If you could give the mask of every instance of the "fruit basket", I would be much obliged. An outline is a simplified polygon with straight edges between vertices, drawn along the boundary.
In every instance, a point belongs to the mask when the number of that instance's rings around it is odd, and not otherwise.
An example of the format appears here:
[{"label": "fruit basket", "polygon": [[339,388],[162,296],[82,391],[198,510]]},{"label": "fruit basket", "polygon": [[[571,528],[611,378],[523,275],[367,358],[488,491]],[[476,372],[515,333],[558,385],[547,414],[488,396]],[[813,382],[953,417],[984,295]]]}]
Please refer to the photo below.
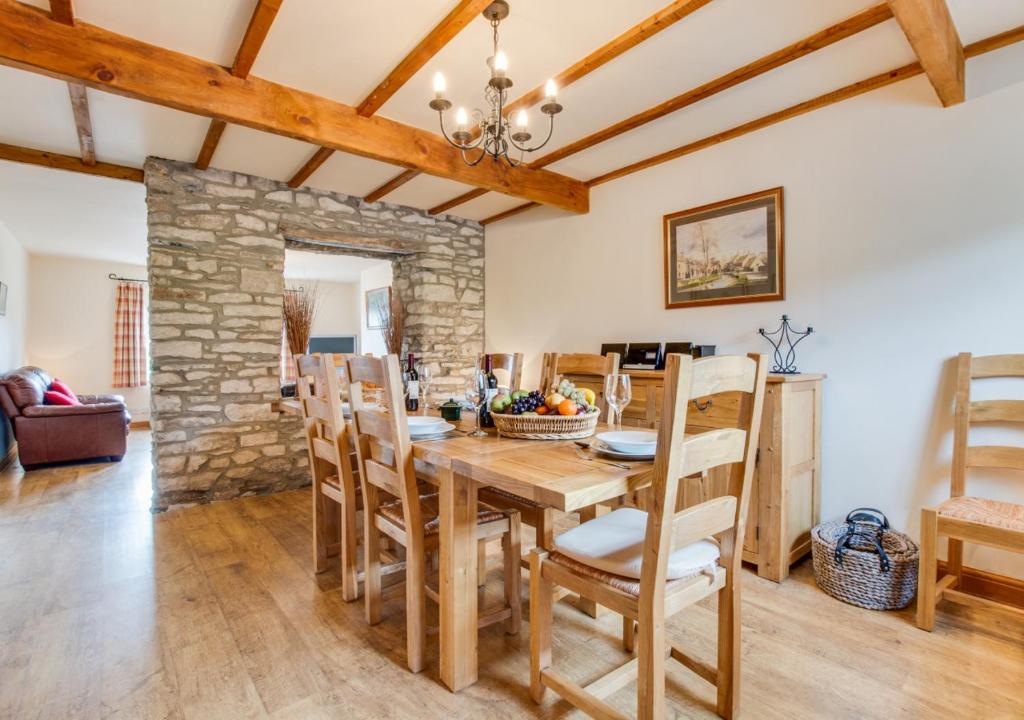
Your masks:
[{"label": "fruit basket", "polygon": [[493,413],[492,417],[499,434],[504,437],[524,439],[551,440],[561,440],[585,438],[594,434],[599,420],[600,412],[595,409],[587,414],[567,415],[518,415]]},{"label": "fruit basket", "polygon": [[569,380],[563,380],[546,395],[539,390],[530,392],[522,390],[496,396],[491,403],[491,417],[500,435],[513,438],[547,440],[579,439],[590,436],[595,432],[600,413],[596,403],[596,396],[591,389],[577,389]]}]

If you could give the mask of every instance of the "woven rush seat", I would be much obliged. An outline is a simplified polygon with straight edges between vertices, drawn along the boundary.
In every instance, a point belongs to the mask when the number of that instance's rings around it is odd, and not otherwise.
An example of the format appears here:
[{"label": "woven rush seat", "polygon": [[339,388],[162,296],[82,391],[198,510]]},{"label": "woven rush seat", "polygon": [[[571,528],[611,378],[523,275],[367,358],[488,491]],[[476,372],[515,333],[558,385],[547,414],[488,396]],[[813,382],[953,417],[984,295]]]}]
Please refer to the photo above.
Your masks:
[{"label": "woven rush seat", "polygon": [[[606,572],[577,561],[570,557],[557,552],[551,552],[548,556],[547,560],[565,567],[578,575],[595,580],[621,591],[638,598],[640,594],[640,580]],[[711,572],[716,565],[708,565],[697,570],[688,576],[666,582],[665,587],[666,595],[670,595],[676,590],[687,584],[691,580],[699,575]]]},{"label": "woven rush seat", "polygon": [[[439,493],[422,494],[419,499],[424,525],[424,535],[434,535],[438,533],[440,524],[439,515]],[[405,521],[403,515],[401,501],[393,501],[379,506],[378,513],[400,528],[405,529]],[[501,520],[506,517],[506,513],[483,503],[479,503],[478,508],[477,521],[479,525]]]},{"label": "woven rush seat", "polygon": [[967,496],[961,496],[948,499],[939,505],[937,513],[941,516],[996,527],[1019,531],[1024,531],[1024,505],[983,498]]},{"label": "woven rush seat", "polygon": [[496,487],[489,486],[481,489],[481,492],[486,492],[515,502],[519,504],[539,508],[544,508],[544,505]]}]

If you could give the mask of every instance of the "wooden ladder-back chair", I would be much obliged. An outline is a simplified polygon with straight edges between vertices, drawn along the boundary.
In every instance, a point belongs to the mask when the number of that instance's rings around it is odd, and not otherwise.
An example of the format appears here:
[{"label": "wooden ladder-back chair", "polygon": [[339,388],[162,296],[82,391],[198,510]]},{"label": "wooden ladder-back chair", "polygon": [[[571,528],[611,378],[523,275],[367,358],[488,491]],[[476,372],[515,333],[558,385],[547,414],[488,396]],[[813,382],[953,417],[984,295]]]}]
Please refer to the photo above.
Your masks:
[{"label": "wooden ladder-back chair", "polygon": [[350,441],[347,422],[344,417],[341,396],[347,387],[345,356],[315,354],[294,356],[298,376],[297,391],[301,406],[313,487],[313,511],[314,561],[315,573],[327,571],[329,557],[340,555],[343,598],[348,602],[358,599],[357,521],[362,498],[356,471],[354,449]]},{"label": "wooden ladder-back chair", "polygon": [[[437,551],[439,538],[439,495],[435,492],[420,495],[406,415],[398,356],[393,354],[382,358],[352,357],[348,362],[353,434],[357,451],[366,517],[364,524],[364,551],[366,619],[372,626],[381,620],[381,533],[406,548],[405,580],[408,666],[414,672],[420,672],[425,666],[426,625],[425,620],[425,598],[439,602],[438,591],[426,583],[426,555]],[[505,572],[505,608],[480,616],[479,627],[503,621],[509,634],[518,633],[521,615],[519,558],[520,550],[518,513],[495,510],[481,503],[478,516],[478,538],[481,542],[500,537],[505,550],[506,566],[515,566],[515,572]],[[364,401],[363,386],[367,382],[383,388],[383,405],[370,410]],[[382,502],[381,490],[398,499]]]},{"label": "wooden ladder-back chair", "polygon": [[486,355],[490,355],[492,359],[492,368],[495,370],[502,370],[508,374],[509,378],[508,389],[512,391],[521,389],[522,372],[524,357],[522,353],[481,353],[478,357],[478,366],[481,370],[485,369],[485,361]]},{"label": "wooden ladder-back chair", "polygon": [[[971,400],[971,380],[983,378],[1012,377],[1024,378],[1024,354],[973,357],[970,353],[961,353],[957,360],[953,453],[951,471],[950,498],[936,507],[922,509],[917,610],[917,625],[930,632],[934,626],[936,603],[944,599],[975,607],[995,607],[1024,617],[1024,610],[962,591],[963,545],[965,541],[1017,552],[1024,552],[1024,505],[966,495],[966,474],[970,468],[987,468],[1024,470],[1024,446],[969,445],[970,425],[980,423],[1024,423],[1024,400]],[[939,536],[948,538],[947,573],[937,581],[937,544]]]},{"label": "wooden ladder-back chair", "polygon": [[[639,719],[648,720],[665,717],[665,659],[669,656],[717,687],[717,713],[728,719],[737,715],[740,653],[739,574],[767,371],[766,355],[722,356],[695,361],[689,356],[670,354],[666,361],[663,420],[660,425],[648,513],[634,508],[621,508],[559,535],[551,552],[538,548],[531,553],[530,595],[531,609],[531,695],[539,704],[547,687],[595,718],[623,718],[627,717],[601,699],[637,678]],[[552,589],[557,584],[623,614],[623,645],[637,657],[584,688],[551,668]],[[716,592],[718,596],[718,667],[692,657],[666,639],[665,618]],[[687,409],[692,399],[729,392],[743,393],[737,426],[685,436]],[[728,493],[676,513],[675,509],[681,478],[728,465]]]},{"label": "wooden ladder-back chair", "polygon": [[603,417],[612,422],[611,410],[604,397],[605,379],[619,370],[620,358],[619,353],[609,353],[605,355],[577,353],[568,354],[552,353],[544,353],[541,372],[541,390],[546,394],[561,377],[570,377],[578,386],[591,388],[596,394],[597,404]]}]

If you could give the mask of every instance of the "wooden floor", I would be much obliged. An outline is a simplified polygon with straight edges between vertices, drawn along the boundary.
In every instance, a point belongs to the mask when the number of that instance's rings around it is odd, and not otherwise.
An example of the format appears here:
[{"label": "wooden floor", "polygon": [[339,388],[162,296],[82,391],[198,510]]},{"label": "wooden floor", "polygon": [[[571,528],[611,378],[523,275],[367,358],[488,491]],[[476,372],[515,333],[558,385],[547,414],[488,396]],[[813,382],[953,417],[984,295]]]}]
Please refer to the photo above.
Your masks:
[{"label": "wooden floor", "polygon": [[[401,600],[388,602],[383,623],[371,629],[363,622],[361,604],[342,602],[334,572],[315,579],[311,570],[308,490],[149,514],[149,435],[135,432],[123,464],[87,465],[24,473],[16,467],[0,475],[0,718],[459,718],[578,717],[563,701],[536,707],[528,697],[528,622],[518,637],[505,636],[499,625],[480,633],[481,682],[454,696],[437,681],[437,635],[433,635],[428,670],[415,677],[405,670]],[[1024,718],[1024,624],[994,612],[942,605],[934,635],[915,629],[910,611],[877,614],[834,601],[816,589],[806,561],[783,586],[747,574],[743,579],[742,717],[751,718]],[[556,610],[555,665],[583,684],[624,661],[616,615],[595,622],[563,603]],[[712,717],[713,689],[669,662],[670,711],[678,717]],[[672,621],[671,633],[702,657],[713,658],[714,624],[711,610],[700,606]],[[630,711],[634,685],[611,697],[613,704]],[[499,593],[500,573],[493,569],[487,592]]]}]

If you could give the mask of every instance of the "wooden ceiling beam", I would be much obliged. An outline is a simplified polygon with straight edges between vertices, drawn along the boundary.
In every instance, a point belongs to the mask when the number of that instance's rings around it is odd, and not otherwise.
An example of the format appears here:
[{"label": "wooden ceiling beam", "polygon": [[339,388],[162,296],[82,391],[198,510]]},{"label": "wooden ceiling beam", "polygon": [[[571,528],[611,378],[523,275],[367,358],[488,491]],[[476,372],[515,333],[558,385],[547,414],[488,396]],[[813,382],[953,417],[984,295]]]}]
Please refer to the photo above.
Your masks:
[{"label": "wooden ceiling beam", "polygon": [[[96,164],[95,146],[85,85],[68,81],[68,90],[80,148],[81,161],[86,165],[91,166]],[[53,20],[68,25],[75,25],[75,17],[73,0],[50,0],[50,14]]]},{"label": "wooden ceiling beam", "polygon": [[[556,75],[553,79],[561,90],[646,40],[679,21],[711,2],[713,0],[676,0]],[[503,111],[506,117],[519,110],[531,107],[544,99],[544,86],[542,85],[529,91],[508,105]],[[403,173],[371,193],[377,199],[414,178],[416,174],[408,175]],[[473,131],[473,138],[479,136],[479,128]]]},{"label": "wooden ceiling beam", "polygon": [[[881,3],[770,54],[650,108],[547,154],[528,165],[533,168],[541,168],[593,147],[610,139],[715,95],[726,90],[893,18],[892,13],[886,3]],[[438,206],[443,212],[478,196],[467,193]]]},{"label": "wooden ceiling beam", "polygon": [[73,0],[50,0],[50,6],[51,16],[55,21],[70,25],[75,25],[75,17]]},{"label": "wooden ceiling beam", "polygon": [[97,161],[87,94],[86,87],[79,83],[68,82],[68,87],[70,99],[78,137],[82,162],[86,165],[95,165]]},{"label": "wooden ceiling beam", "polygon": [[405,171],[383,185],[368,194],[364,198],[364,202],[376,202],[395,189],[419,174],[417,170],[405,170]]},{"label": "wooden ceiling beam", "polygon": [[486,163],[473,168],[466,165],[444,138],[426,131],[377,116],[366,118],[358,115],[353,107],[253,76],[238,78],[221,66],[79,22],[73,27],[54,22],[46,12],[8,0],[0,0],[0,64],[26,69],[67,80],[82,82],[90,87],[347,152],[577,212],[588,211],[588,191],[583,182],[548,171]]},{"label": "wooden ceiling beam", "polygon": [[80,158],[45,151],[4,144],[0,144],[0,160],[4,160],[63,170],[95,175],[116,179],[137,182],[143,182],[143,170],[135,168],[102,162],[96,162],[91,165],[86,165]]},{"label": "wooden ceiling beam", "polygon": [[888,0],[888,3],[943,105],[947,107],[963,102],[965,98],[964,50],[945,0]]},{"label": "wooden ceiling beam", "polygon": [[[283,0],[258,0],[231,68],[231,74],[242,79],[247,77],[277,15]],[[205,170],[210,164],[226,126],[224,121],[215,119],[211,122],[200,151],[194,164],[198,169]]]},{"label": "wooden ceiling beam", "polygon": [[[371,117],[414,75],[490,4],[491,0],[461,0],[458,4],[406,56],[356,108],[357,115]],[[320,148],[288,183],[290,187],[299,187],[321,165],[334,153],[330,148]]]},{"label": "wooden ceiling beam", "polygon": [[[897,69],[882,73],[760,118],[606,173],[586,181],[587,187],[593,187],[733,139],[784,121],[863,94],[924,73],[922,63],[912,63]],[[968,45],[964,47],[964,55],[968,59],[1024,41],[1024,26],[1020,26]],[[481,220],[485,225],[514,215],[529,209],[535,205],[528,203]]]}]

